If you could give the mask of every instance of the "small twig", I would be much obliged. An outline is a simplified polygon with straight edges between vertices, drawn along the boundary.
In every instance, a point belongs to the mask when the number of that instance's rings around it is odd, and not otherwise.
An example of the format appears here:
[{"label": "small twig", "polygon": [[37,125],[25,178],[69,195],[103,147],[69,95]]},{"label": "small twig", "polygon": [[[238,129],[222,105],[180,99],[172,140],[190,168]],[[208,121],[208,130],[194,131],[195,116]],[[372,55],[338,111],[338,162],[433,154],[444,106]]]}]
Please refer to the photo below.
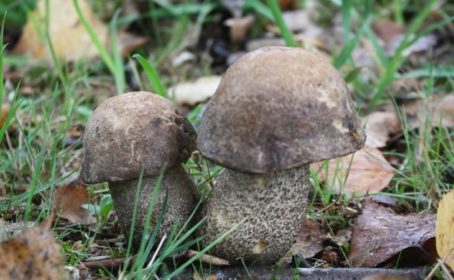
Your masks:
[{"label": "small twig", "polygon": [[430,273],[424,278],[424,280],[428,280],[432,279],[433,276],[437,270],[440,266],[440,264],[441,263],[437,262],[436,266],[432,269]]},{"label": "small twig", "polygon": [[450,280],[454,280],[454,279],[451,274],[449,270],[446,266],[444,262],[442,260],[438,259],[437,260],[438,264],[440,265],[444,274],[445,278],[445,279]]},{"label": "small twig", "polygon": [[[229,266],[230,264],[227,260],[214,256],[206,254],[203,254],[199,259],[203,262],[207,264],[209,264],[217,266]],[[186,251],[186,256],[188,259],[191,258],[199,253],[199,252],[195,250],[190,249]]]},{"label": "small twig", "polygon": [[[123,265],[125,260],[125,257],[117,257],[113,258],[105,259],[101,260],[91,261],[82,262],[81,264],[85,266],[87,268],[94,270],[102,268],[105,268],[111,270],[117,269]],[[127,265],[129,265],[135,258],[135,256],[131,256],[127,261]]]}]

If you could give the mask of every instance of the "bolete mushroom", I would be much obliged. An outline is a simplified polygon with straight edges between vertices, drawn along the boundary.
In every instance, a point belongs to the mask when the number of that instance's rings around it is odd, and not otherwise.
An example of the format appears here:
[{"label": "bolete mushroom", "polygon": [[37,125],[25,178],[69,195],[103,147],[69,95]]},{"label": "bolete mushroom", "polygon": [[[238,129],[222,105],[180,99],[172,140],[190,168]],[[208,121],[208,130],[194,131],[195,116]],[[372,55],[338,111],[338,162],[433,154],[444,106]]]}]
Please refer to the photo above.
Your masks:
[{"label": "bolete mushroom", "polygon": [[[195,131],[187,119],[178,112],[169,100],[149,92],[132,92],[110,98],[100,104],[94,112],[86,127],[83,141],[84,151],[84,157],[81,174],[84,181],[90,184],[108,182],[114,205],[120,225],[125,233],[129,232],[132,224],[137,192],[140,187],[134,235],[134,245],[139,245],[141,239],[148,209],[152,200],[153,192],[161,171],[165,170],[155,204],[153,209],[150,227],[154,228],[160,215],[160,211],[166,201],[165,216],[160,229],[160,236],[167,232],[175,225],[182,224],[186,221],[193,209],[194,204],[193,191],[195,187],[181,165],[191,154],[195,147]],[[142,173],[142,185],[138,186]]]},{"label": "bolete mushroom", "polygon": [[249,53],[242,57],[227,70],[214,96],[208,104],[202,117],[197,144],[202,155],[226,168],[217,178],[211,194],[201,213],[208,218],[199,231],[205,238],[202,245],[207,245],[245,218],[245,222],[211,251],[213,254],[234,262],[242,258],[246,262],[269,264],[274,263],[290,249],[302,227],[310,184],[309,177],[309,163],[353,153],[364,145],[365,135],[345,83],[328,59],[321,54],[298,48],[266,47]]}]

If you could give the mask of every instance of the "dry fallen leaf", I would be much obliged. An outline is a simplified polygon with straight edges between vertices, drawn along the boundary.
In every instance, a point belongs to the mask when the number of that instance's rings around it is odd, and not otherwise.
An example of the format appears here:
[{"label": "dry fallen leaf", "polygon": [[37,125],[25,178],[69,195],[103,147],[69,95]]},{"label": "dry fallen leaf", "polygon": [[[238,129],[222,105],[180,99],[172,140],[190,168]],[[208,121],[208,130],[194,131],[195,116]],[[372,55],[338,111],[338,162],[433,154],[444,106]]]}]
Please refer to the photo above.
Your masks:
[{"label": "dry fallen leaf", "polygon": [[448,265],[454,271],[454,191],[451,191],[443,197],[439,204],[437,213],[436,234],[436,246],[438,254],[442,259],[442,261]]},{"label": "dry fallen leaf", "polygon": [[399,118],[395,112],[374,112],[365,117],[361,118],[366,128],[367,139],[366,140],[366,144],[370,147],[378,148],[385,147],[387,143],[391,136],[396,134],[401,131],[401,126]]},{"label": "dry fallen leaf", "polygon": [[413,260],[424,259],[428,257],[423,250],[418,250],[435,237],[435,214],[399,215],[392,210],[382,206],[368,199],[365,204],[361,215],[357,217],[356,221],[353,227],[352,237],[350,245],[349,259],[354,267],[374,267],[388,260],[399,253],[400,261],[403,261],[406,257],[402,250],[412,247],[416,248],[409,257]]},{"label": "dry fallen leaf", "polygon": [[[72,61],[84,58],[92,58],[98,56],[98,52],[77,14],[72,1],[49,0],[49,6],[52,7],[49,11],[49,36],[53,46],[56,56],[67,61]],[[42,0],[37,2],[37,9],[30,14],[19,41],[16,46],[14,52],[22,54],[26,53],[31,55],[35,58],[52,60],[44,37],[45,29],[45,1]],[[109,31],[106,25],[97,18],[92,11],[90,6],[86,0],[78,0],[81,11],[102,43],[107,47],[109,43]],[[119,32],[119,47],[123,54],[127,54],[134,47],[142,44],[147,40],[132,35]]]},{"label": "dry fallen leaf", "polygon": [[178,84],[173,87],[169,90],[170,96],[177,104],[182,105],[191,105],[191,106],[204,101],[213,96],[221,80],[221,76],[216,76],[208,76],[202,77],[192,82],[186,82]]},{"label": "dry fallen leaf", "polygon": [[397,39],[401,37],[405,33],[405,29],[400,26],[394,22],[388,19],[379,19],[373,24],[372,28],[376,35],[382,40],[385,45],[391,44]]},{"label": "dry fallen leaf", "polygon": [[328,167],[322,162],[312,164],[311,168],[318,173],[318,177],[320,181],[325,181],[325,184],[336,193],[351,193],[364,194],[378,192],[385,188],[389,183],[394,175],[393,169],[383,156],[379,149],[366,146],[354,154],[334,159],[328,161]]},{"label": "dry fallen leaf", "polygon": [[295,244],[292,246],[291,251],[293,255],[297,254],[305,258],[309,258],[313,257],[324,249],[322,242],[324,238],[327,238],[327,234],[322,231],[318,223],[310,220],[305,220],[304,222],[303,229],[300,233]]},{"label": "dry fallen leaf", "polygon": [[9,104],[4,103],[1,107],[0,118],[0,128],[4,126],[3,125],[9,113],[10,109],[10,108]]},{"label": "dry fallen leaf", "polygon": [[0,279],[12,279],[17,280],[24,279],[67,279],[63,266],[64,259],[59,245],[55,240],[53,233],[50,230],[50,222],[48,221],[41,225],[24,231],[14,238],[4,242],[0,243]]},{"label": "dry fallen leaf", "polygon": [[442,126],[446,127],[450,127],[454,126],[454,95],[451,94],[444,97],[437,102],[434,102],[434,112],[432,118],[432,125],[437,126],[441,124]]},{"label": "dry fallen leaf", "polygon": [[79,181],[75,181],[77,182],[61,186],[56,189],[53,194],[53,210],[55,214],[70,221],[70,222],[78,224],[89,224],[93,222],[90,215],[90,212],[86,209],[82,207],[85,204],[89,204],[90,202],[86,186]]}]

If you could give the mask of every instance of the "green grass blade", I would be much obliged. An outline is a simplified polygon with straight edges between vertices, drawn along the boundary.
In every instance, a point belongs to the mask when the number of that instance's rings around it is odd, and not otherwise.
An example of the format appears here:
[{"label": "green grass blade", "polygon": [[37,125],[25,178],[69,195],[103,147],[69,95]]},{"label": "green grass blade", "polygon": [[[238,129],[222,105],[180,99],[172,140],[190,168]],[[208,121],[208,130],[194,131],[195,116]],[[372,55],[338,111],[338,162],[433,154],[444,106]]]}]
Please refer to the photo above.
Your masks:
[{"label": "green grass blade", "polygon": [[369,25],[367,21],[363,23],[363,24],[359,31],[358,31],[353,39],[348,41],[348,42],[341,51],[338,56],[336,56],[333,62],[333,63],[336,68],[340,68],[341,67],[346,63],[349,58],[350,60],[353,51],[356,47],[359,42],[361,37],[365,30],[367,25]]},{"label": "green grass blade", "polygon": [[292,33],[289,30],[285,23],[283,18],[282,13],[277,0],[267,0],[268,7],[269,7],[273,16],[275,22],[279,28],[280,31],[282,36],[285,41],[287,46],[292,47],[296,47],[299,45],[298,44],[295,40]]},{"label": "green grass blade", "polygon": [[344,42],[348,42],[351,30],[351,13],[352,5],[351,0],[344,0],[343,2],[342,0],[341,13],[342,17],[343,33],[343,38]]},{"label": "green grass blade", "polygon": [[421,78],[426,77],[443,78],[447,78],[454,79],[454,66],[446,66],[444,67],[430,67],[419,69],[413,70],[405,73],[399,76],[401,78]]},{"label": "green grass blade", "polygon": [[267,6],[259,0],[246,0],[245,3],[245,7],[248,8],[252,9],[255,12],[260,14],[265,17],[269,20],[274,20],[273,14]]},{"label": "green grass blade", "polygon": [[121,10],[117,10],[115,13],[109,26],[111,37],[112,54],[115,72],[114,73],[115,79],[117,86],[118,93],[123,93],[126,87],[125,77],[124,72],[124,67],[120,49],[119,48],[118,32],[117,31],[118,17]]},{"label": "green grass blade", "polygon": [[230,229],[220,236],[214,241],[205,248],[197,253],[196,255],[191,258],[175,270],[170,274],[165,276],[163,279],[171,279],[181,273],[188,266],[207,252],[212,248],[218,244],[223,240],[229,235],[237,229],[240,225],[246,221],[246,218],[239,223],[235,225]]},{"label": "green grass blade", "polygon": [[162,84],[157,71],[153,64],[149,61],[147,60],[139,54],[134,54],[133,57],[134,58],[138,61],[145,71],[147,75],[154,90],[159,95],[164,97],[168,97],[167,92],[165,88]]},{"label": "green grass blade", "polygon": [[79,5],[78,0],[73,0],[73,4],[79,17],[81,22],[88,34],[91,40],[97,49],[102,59],[111,72],[111,73],[115,73],[115,68],[113,60],[111,58],[108,53],[107,49],[106,49],[96,33],[88,21],[83,14],[81,10]]}]

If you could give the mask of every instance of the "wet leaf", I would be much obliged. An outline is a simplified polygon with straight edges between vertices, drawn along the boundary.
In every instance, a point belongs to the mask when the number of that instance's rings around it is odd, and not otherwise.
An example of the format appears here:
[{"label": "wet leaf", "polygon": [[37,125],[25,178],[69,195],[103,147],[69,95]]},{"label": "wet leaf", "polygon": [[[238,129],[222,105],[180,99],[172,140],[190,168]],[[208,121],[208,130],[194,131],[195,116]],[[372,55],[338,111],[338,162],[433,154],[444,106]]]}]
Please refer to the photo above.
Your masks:
[{"label": "wet leaf", "polygon": [[454,270],[454,191],[451,191],[443,197],[439,204],[437,213],[436,234],[436,246],[438,254],[442,260],[444,262]]},{"label": "wet leaf", "polygon": [[401,215],[397,214],[392,210],[370,200],[365,200],[365,204],[361,215],[357,218],[353,228],[352,237],[350,247],[349,259],[354,267],[374,267],[388,260],[398,254],[401,262],[406,257],[403,251],[412,247],[416,248],[408,257],[413,260],[424,259],[428,257],[424,251],[419,249],[435,237],[435,214],[419,214]]},{"label": "wet leaf", "polygon": [[194,105],[198,103],[202,102],[213,96],[221,80],[221,76],[205,76],[207,77],[202,77],[192,82],[186,82],[178,84],[173,87],[169,90],[169,95],[171,99],[175,100],[176,103],[182,105]]},{"label": "wet leaf", "polygon": [[53,210],[55,214],[70,221],[71,222],[77,224],[89,224],[93,222],[89,211],[82,206],[85,204],[89,204],[90,202],[86,186],[78,180],[77,182],[66,185],[61,186],[57,188],[54,192],[53,197]]},{"label": "wet leaf", "polygon": [[351,193],[364,194],[378,192],[385,188],[389,183],[394,175],[394,171],[378,149],[366,146],[353,154],[344,157],[333,159],[323,163],[319,162],[311,165],[312,170],[316,171],[320,181],[325,181],[326,186],[331,189],[336,193]]},{"label": "wet leaf", "polygon": [[24,231],[14,238],[4,242],[0,243],[0,279],[66,279],[66,273],[63,268],[64,259],[61,253],[60,247],[50,229],[50,223],[46,222],[41,225]]},{"label": "wet leaf", "polygon": [[367,137],[366,141],[366,145],[371,147],[378,148],[385,147],[391,136],[396,134],[401,131],[401,126],[399,118],[395,112],[374,112],[367,116],[362,119],[364,126],[365,124]]},{"label": "wet leaf", "polygon": [[[73,1],[69,1],[49,0],[49,32],[49,36],[53,46],[56,56],[67,61],[72,61],[85,58],[89,59],[98,56],[98,51],[92,42],[86,30],[80,20],[73,5]],[[45,28],[46,16],[45,1],[42,0],[37,3],[37,9],[30,14],[19,41],[16,46],[14,53],[29,54],[35,58],[52,60],[45,37]],[[82,12],[87,19],[96,34],[104,45],[108,46],[110,38],[109,30],[106,25],[97,18],[92,11],[90,6],[86,0],[78,0]],[[132,35],[120,32],[118,37],[120,41],[119,46],[123,54],[127,54],[133,48],[137,47],[145,42],[144,38],[139,38]]]}]

